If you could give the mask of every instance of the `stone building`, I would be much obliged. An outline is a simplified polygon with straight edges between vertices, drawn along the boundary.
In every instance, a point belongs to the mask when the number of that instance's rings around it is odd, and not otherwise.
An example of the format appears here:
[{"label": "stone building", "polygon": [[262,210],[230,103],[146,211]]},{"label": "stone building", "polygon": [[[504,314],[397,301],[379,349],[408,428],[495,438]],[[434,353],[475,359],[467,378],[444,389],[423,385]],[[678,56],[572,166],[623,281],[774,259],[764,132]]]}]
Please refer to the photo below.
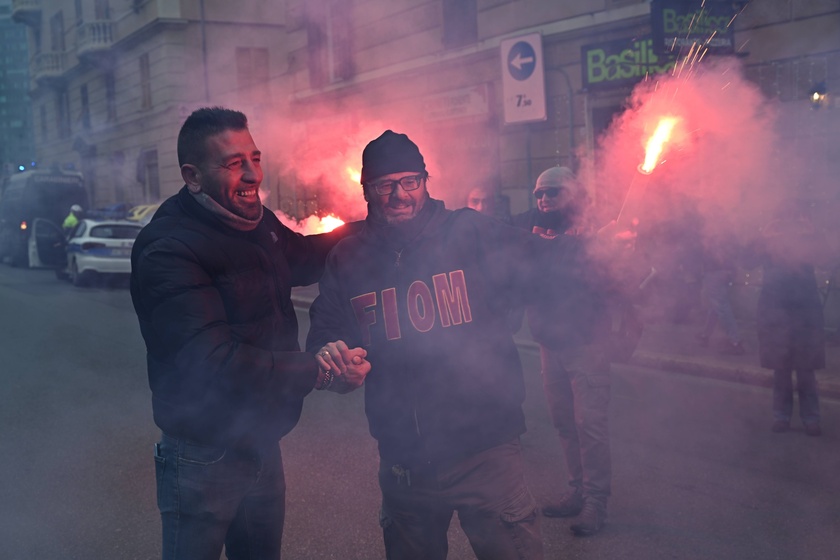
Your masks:
[{"label": "stone building", "polygon": [[27,26],[30,54],[31,93],[38,159],[42,164],[76,168],[84,173],[94,206],[124,202],[130,205],[157,201],[175,192],[182,185],[175,150],[177,133],[184,118],[197,106],[228,103],[234,95],[238,105],[251,113],[272,100],[269,78],[282,72],[277,63],[283,60],[283,10],[270,6],[261,10],[256,7],[267,3],[247,2],[255,8],[244,11],[240,2],[214,0],[12,0],[12,18]]},{"label": "stone building", "polygon": [[[599,136],[624,109],[634,84],[652,73],[673,70],[674,59],[653,43],[664,8],[688,2],[633,0],[291,0],[230,2],[217,0],[13,0],[13,19],[28,26],[35,133],[39,161],[74,165],[86,173],[95,203],[152,201],[175,192],[181,184],[174,152],[176,129],[191,109],[204,104],[226,104],[243,109],[250,117],[258,143],[266,154],[266,202],[299,217],[349,205],[330,193],[341,188],[358,199],[354,177],[364,143],[385,128],[401,129],[417,139],[432,166],[433,185],[447,185],[446,192],[434,192],[455,206],[474,182],[492,183],[509,196],[514,212],[531,206],[530,190],[537,173],[552,165],[567,165],[586,173],[580,161],[596,151]],[[813,155],[813,165],[830,172],[836,163],[837,105],[833,95],[840,87],[840,7],[835,0],[765,0],[749,2],[705,1],[735,16],[714,42],[729,46],[752,82],[779,107],[790,131],[790,141]],[[535,97],[506,98],[506,81],[524,69],[543,80]],[[631,56],[622,73],[606,66],[608,56]],[[523,42],[539,51],[538,65],[528,51],[517,52]]]},{"label": "stone building", "polygon": [[30,167],[35,157],[34,143],[32,137],[32,121],[30,100],[28,94],[28,56],[26,48],[25,30],[11,21],[11,0],[1,0],[0,5],[0,163],[3,167],[2,173]]}]

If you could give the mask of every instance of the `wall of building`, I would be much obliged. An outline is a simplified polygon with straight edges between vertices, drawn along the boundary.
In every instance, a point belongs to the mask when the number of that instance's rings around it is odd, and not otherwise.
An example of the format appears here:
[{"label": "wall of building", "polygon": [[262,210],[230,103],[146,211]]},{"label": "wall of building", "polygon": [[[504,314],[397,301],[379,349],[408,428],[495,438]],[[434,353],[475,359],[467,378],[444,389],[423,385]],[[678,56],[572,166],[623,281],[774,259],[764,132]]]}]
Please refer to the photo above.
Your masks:
[{"label": "wall of building", "polygon": [[[227,104],[249,112],[273,106],[274,89],[281,90],[278,77],[286,72],[282,2],[268,7],[255,2],[250,10],[243,10],[241,4],[217,0],[192,1],[144,0],[129,3],[111,1],[111,42],[94,56],[80,58],[74,0],[62,0],[40,4],[40,49],[49,50],[49,20],[60,11],[64,14],[66,65],[60,79],[46,81],[33,79],[30,87],[34,106],[38,158],[45,164],[80,169],[87,175],[93,205],[102,206],[123,202],[130,205],[156,201],[175,193],[182,185],[176,151],[177,133],[184,119],[196,108],[210,104]],[[265,50],[269,66],[262,74],[271,83],[243,86],[237,78],[237,48]],[[70,117],[69,134],[59,134],[57,98],[65,91]],[[94,0],[82,0],[82,25],[92,22]],[[81,88],[87,87],[90,126],[84,126]],[[140,61],[148,59],[148,82],[144,87]],[[114,95],[109,102],[107,84],[112,78]],[[30,22],[28,26],[30,47],[36,36]]]},{"label": "wall of building", "polygon": [[29,167],[36,156],[32,134],[32,118],[31,105],[28,94],[28,65],[29,55],[25,38],[25,30],[11,20],[11,1],[0,1],[0,174],[15,170],[22,166]]},{"label": "wall of building", "polygon": [[[342,139],[357,161],[364,141],[347,135],[399,128],[416,137],[434,170],[436,194],[456,206],[473,183],[494,183],[510,196],[515,212],[532,205],[530,190],[537,173],[554,164],[575,166],[595,148],[597,137],[626,101],[632,84],[585,91],[582,75],[581,47],[650,34],[650,3],[644,0],[577,0],[561,2],[538,0],[475,0],[475,28],[452,29],[452,20],[445,20],[447,0],[355,0],[350,3],[327,0],[233,3],[221,0],[112,2],[113,45],[104,64],[81,63],[76,55],[74,1],[42,2],[41,49],[49,43],[49,18],[60,8],[64,13],[68,66],[61,85],[69,95],[71,135],[58,137],[55,86],[33,82],[34,132],[40,161],[82,166],[81,148],[96,146],[93,165],[96,203],[142,202],[150,196],[136,165],[149,151],[157,150],[161,197],[175,192],[181,185],[174,149],[177,130],[190,111],[207,103],[232,105],[247,112],[264,145],[271,172],[267,179],[273,203],[279,204],[282,190],[315,181],[294,170],[301,147],[309,144],[338,145]],[[816,113],[808,99],[810,89],[822,82],[831,93],[840,89],[840,8],[834,0],[764,0],[751,3],[733,24],[745,72],[768,98],[777,101],[792,142],[810,148],[815,164],[829,167],[840,159],[833,156],[838,109],[832,95],[823,111]],[[544,54],[547,120],[521,124],[504,124],[500,46],[503,40],[534,32],[541,34]],[[238,77],[237,49],[267,50],[266,84],[243,86]],[[149,56],[152,106],[143,108],[138,68],[141,55]],[[106,73],[114,72],[116,119],[107,119]],[[80,86],[87,85],[91,111],[91,128],[82,128]],[[92,12],[93,0],[83,0],[84,18]],[[324,25],[331,15],[335,20],[329,33]]]}]

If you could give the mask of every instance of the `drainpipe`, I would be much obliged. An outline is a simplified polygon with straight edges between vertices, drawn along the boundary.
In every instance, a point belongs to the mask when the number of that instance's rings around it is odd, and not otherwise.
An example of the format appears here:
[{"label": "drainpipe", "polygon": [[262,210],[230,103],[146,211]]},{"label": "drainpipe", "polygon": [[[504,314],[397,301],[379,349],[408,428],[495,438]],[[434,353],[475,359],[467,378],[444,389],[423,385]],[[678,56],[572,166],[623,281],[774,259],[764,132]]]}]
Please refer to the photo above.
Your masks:
[{"label": "drainpipe", "polygon": [[568,91],[569,121],[569,168],[574,170],[575,156],[574,154],[575,150],[574,118],[574,110],[573,95],[574,95],[570,78],[564,69],[558,67],[557,69],[565,79],[567,85]]},{"label": "drainpipe", "polygon": [[200,0],[200,18],[201,36],[202,58],[205,101],[210,101],[208,74],[207,52],[206,33],[205,6],[204,0]]}]

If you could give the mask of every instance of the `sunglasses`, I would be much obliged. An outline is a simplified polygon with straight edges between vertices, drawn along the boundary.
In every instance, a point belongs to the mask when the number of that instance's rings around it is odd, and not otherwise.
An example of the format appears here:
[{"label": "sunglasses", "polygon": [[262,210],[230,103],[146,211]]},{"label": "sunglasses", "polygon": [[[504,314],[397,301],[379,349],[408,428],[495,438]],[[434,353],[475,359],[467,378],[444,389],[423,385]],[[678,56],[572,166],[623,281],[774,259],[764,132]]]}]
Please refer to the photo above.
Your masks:
[{"label": "sunglasses", "polygon": [[540,189],[533,192],[535,198],[539,200],[545,196],[552,198],[557,197],[561,189],[557,187],[547,187],[549,188]]}]

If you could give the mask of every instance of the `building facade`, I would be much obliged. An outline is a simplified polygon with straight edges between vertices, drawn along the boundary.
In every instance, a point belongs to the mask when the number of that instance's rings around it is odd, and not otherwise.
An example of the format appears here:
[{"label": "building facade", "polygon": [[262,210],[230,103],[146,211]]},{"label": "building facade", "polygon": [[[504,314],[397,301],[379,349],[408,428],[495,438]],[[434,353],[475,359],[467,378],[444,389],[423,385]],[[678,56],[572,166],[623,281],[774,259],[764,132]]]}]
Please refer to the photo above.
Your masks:
[{"label": "building facade", "polygon": [[0,164],[4,173],[31,168],[35,159],[35,149],[32,134],[32,115],[29,95],[28,56],[25,30],[11,20],[11,0],[2,0],[0,4]]},{"label": "building facade", "polygon": [[[404,131],[417,140],[431,165],[434,193],[456,206],[475,183],[493,184],[509,196],[514,213],[532,205],[530,192],[537,173],[552,165],[568,165],[585,174],[580,161],[596,150],[599,136],[624,108],[634,84],[649,74],[674,68],[672,59],[652,47],[658,2],[642,0],[304,0],[228,2],[217,0],[13,0],[12,18],[28,27],[35,142],[40,162],[75,166],[87,175],[95,204],[151,202],[175,192],[181,183],[174,148],[178,126],[194,107],[224,103],[244,110],[267,157],[266,203],[300,217],[345,203],[330,202],[325,189],[345,188],[358,198],[353,179],[364,143],[386,128]],[[793,131],[790,141],[813,154],[813,164],[833,171],[839,108],[832,93],[840,90],[840,7],[835,0],[763,0],[746,3],[709,0],[704,4],[728,4],[734,15],[730,37],[748,77],[777,105]],[[506,115],[505,72],[528,62],[529,56],[501,60],[511,43],[538,36],[542,64],[544,108],[537,119],[516,122]],[[616,48],[635,57],[623,76],[603,63]],[[827,94],[815,102],[812,96],[821,91]]]},{"label": "building facade", "polygon": [[30,91],[34,113],[34,130],[38,159],[43,165],[77,169],[84,174],[93,206],[104,206],[116,203],[136,204],[156,202],[176,192],[182,184],[175,150],[177,133],[185,117],[198,106],[227,103],[233,100],[247,111],[271,103],[269,77],[279,73],[275,63],[283,49],[283,9],[242,10],[239,4],[222,0],[12,0],[12,17],[27,28],[31,77]]},{"label": "building facade", "polygon": [[[382,120],[409,130],[421,138],[450,190],[452,204],[463,204],[462,196],[475,181],[496,184],[509,196],[515,213],[532,205],[530,190],[539,172],[555,164],[579,168],[579,156],[597,150],[597,138],[624,109],[633,86],[648,74],[672,70],[677,57],[652,49],[656,4],[645,0],[572,0],[561,2],[538,0],[416,0],[396,2],[381,0],[289,0],[291,106],[295,114],[321,116],[331,106],[338,121]],[[813,154],[813,165],[836,166],[838,107],[832,92],[840,91],[840,7],[835,0],[763,0],[759,2],[722,2],[733,17],[727,32],[732,44],[728,54],[739,58],[748,76],[778,108],[794,132],[790,140]],[[533,34],[540,36],[544,71],[545,118],[527,122],[508,122],[505,113],[505,72],[512,60],[502,60],[506,44]],[[635,63],[620,70],[603,68],[603,56],[633,50]],[[828,93],[817,112],[812,97],[817,90]]]}]

